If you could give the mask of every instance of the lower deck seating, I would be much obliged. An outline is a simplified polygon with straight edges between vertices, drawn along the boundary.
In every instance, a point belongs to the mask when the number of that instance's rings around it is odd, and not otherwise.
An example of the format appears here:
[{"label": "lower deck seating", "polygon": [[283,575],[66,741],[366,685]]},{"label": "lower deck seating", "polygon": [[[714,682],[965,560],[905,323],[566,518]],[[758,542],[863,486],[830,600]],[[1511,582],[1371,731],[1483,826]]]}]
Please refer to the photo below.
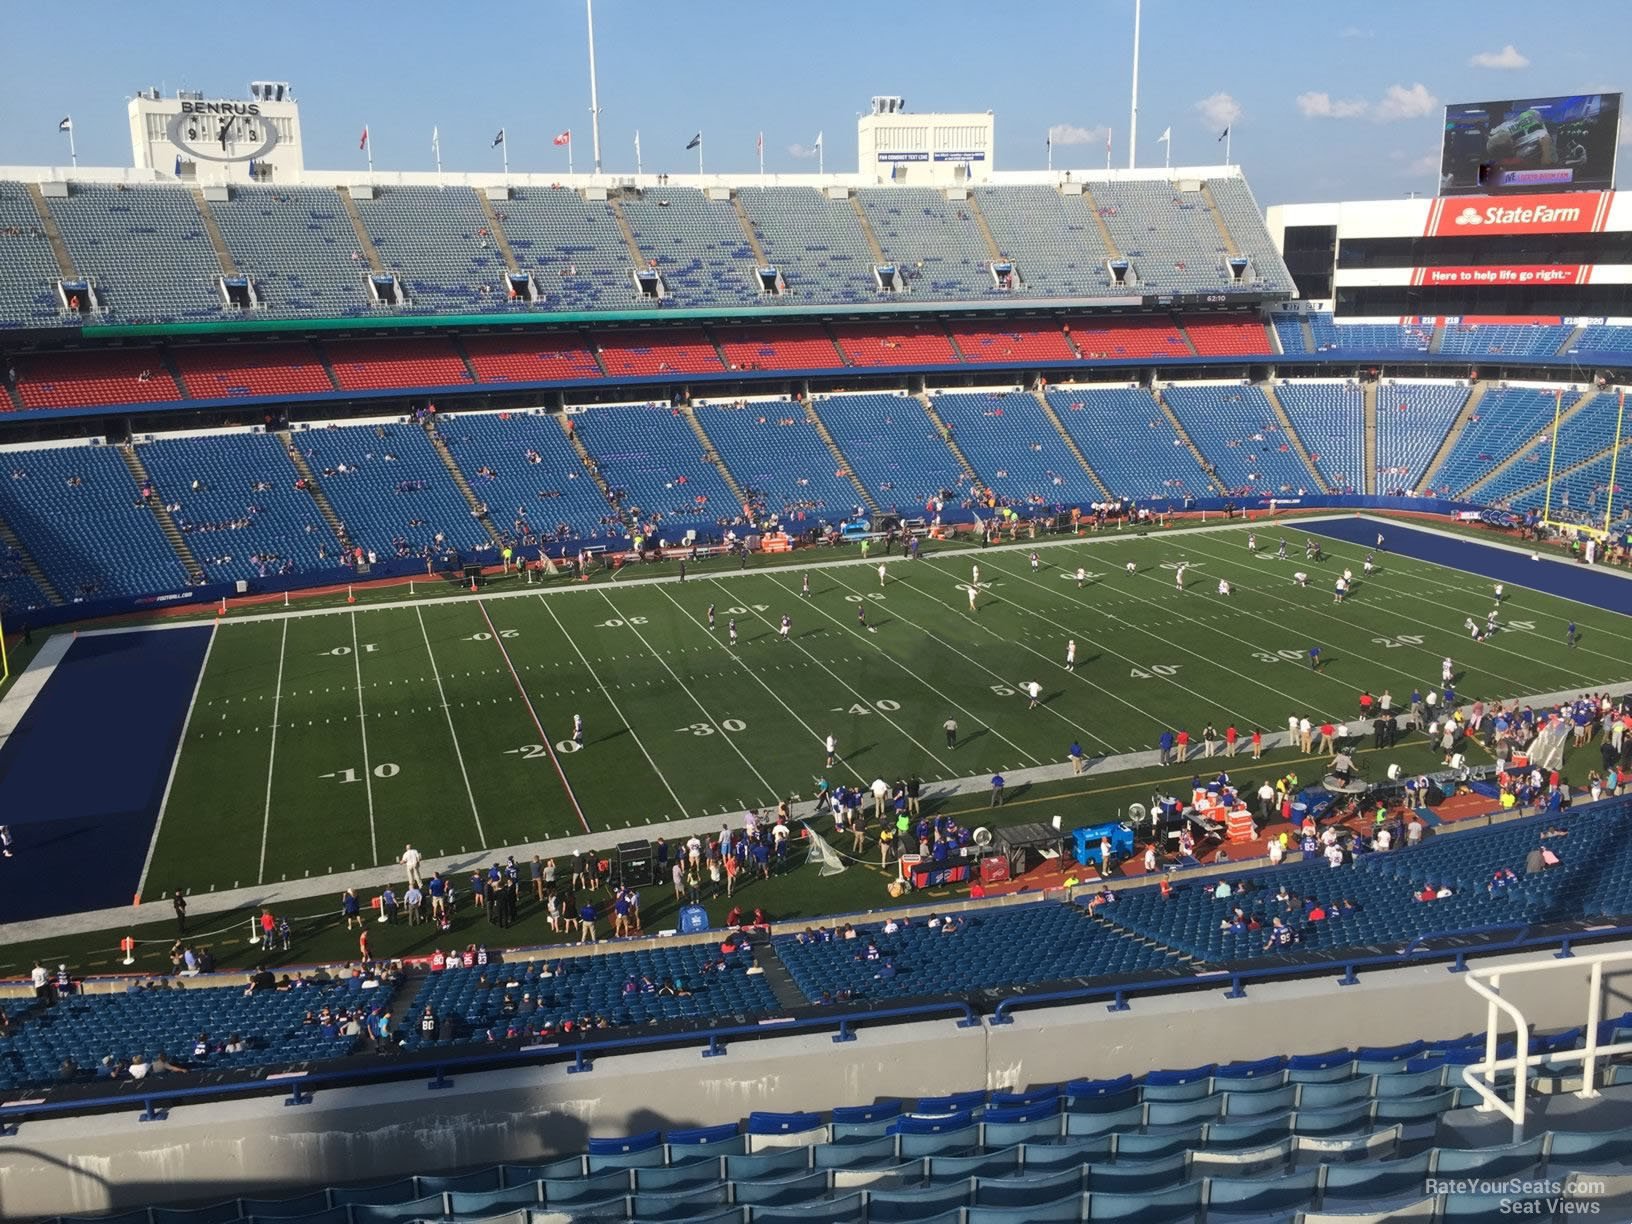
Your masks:
[{"label": "lower deck seating", "polygon": [[680,412],[664,405],[602,408],[574,417],[576,433],[599,463],[601,473],[620,503],[651,522],[664,521],[672,524],[734,522],[740,517],[742,507]]},{"label": "lower deck seating", "polygon": [[1395,495],[1414,490],[1469,396],[1466,384],[1386,382],[1377,389],[1376,491],[1383,495]]},{"label": "lower deck seating", "polygon": [[1143,499],[1211,495],[1214,485],[1147,391],[1137,387],[1067,386],[1048,390],[1050,404],[1088,462],[1116,496]]},{"label": "lower deck seating", "polygon": [[787,401],[757,400],[735,405],[698,405],[693,411],[726,466],[749,497],[759,520],[767,514],[779,517],[790,531],[798,531],[823,521],[835,525],[852,514],[860,498],[846,466],[835,459],[811,423],[803,405]]},{"label": "lower deck seating", "polygon": [[988,488],[1010,505],[1039,507],[1087,504],[1099,499],[1099,491],[1030,392],[993,392],[976,394],[940,394],[933,399],[937,414],[954,432],[955,439]]},{"label": "lower deck seating", "polygon": [[811,405],[880,508],[921,513],[931,501],[948,496],[955,502],[967,493],[967,477],[917,399],[905,395],[869,394],[819,397]]},{"label": "lower deck seating", "polygon": [[[358,1039],[325,1032],[318,1020],[322,1007],[367,1011],[388,1001],[395,988],[379,984],[355,989],[337,984],[246,994],[241,986],[133,990],[123,993],[71,995],[52,1006],[35,1005],[20,1013],[12,1012],[13,1034],[0,1042],[0,1089],[10,1090],[105,1078],[111,1063],[127,1063],[142,1054],[151,1060],[162,1054],[191,1071],[252,1067],[276,1067],[345,1055],[356,1047]],[[233,1038],[241,1039],[244,1049],[230,1052],[222,1048]],[[155,1073],[155,1084],[180,1079]]]}]

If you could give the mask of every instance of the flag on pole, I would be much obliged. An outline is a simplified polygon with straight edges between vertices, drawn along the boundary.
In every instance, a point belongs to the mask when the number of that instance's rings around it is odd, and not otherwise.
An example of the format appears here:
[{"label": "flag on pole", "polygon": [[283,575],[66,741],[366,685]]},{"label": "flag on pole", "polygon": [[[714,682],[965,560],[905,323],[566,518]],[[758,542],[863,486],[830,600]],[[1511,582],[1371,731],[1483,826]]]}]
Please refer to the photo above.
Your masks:
[{"label": "flag on pole", "polygon": [[366,149],[369,142],[369,131],[366,124],[362,130],[360,138],[359,149]]},{"label": "flag on pole", "polygon": [[501,127],[493,139],[490,147],[498,147],[505,144],[505,130]]},{"label": "flag on pole", "polygon": [[757,151],[763,156],[764,144],[763,132],[759,132],[757,137],[756,144]]},{"label": "flag on pole", "polygon": [[556,146],[566,146],[571,144],[571,133],[570,129],[560,133],[553,138],[553,144]]},{"label": "flag on pole", "polygon": [[819,131],[818,135],[815,139],[814,143],[814,147],[819,149],[823,147],[823,133]]},{"label": "flag on pole", "polygon": [[700,146],[702,138],[701,132],[699,130],[684,148],[688,150],[694,149]]},{"label": "flag on pole", "polygon": [[65,117],[59,121],[58,132],[68,132],[72,131],[73,125],[71,117]]},{"label": "flag on pole", "polygon": [[1217,139],[1217,142],[1223,142],[1230,134],[1231,129],[1230,125],[1226,125]]},{"label": "flag on pole", "polygon": [[1166,143],[1170,144],[1171,140],[1171,128],[1169,125],[1164,131],[1158,139],[1158,143]]}]

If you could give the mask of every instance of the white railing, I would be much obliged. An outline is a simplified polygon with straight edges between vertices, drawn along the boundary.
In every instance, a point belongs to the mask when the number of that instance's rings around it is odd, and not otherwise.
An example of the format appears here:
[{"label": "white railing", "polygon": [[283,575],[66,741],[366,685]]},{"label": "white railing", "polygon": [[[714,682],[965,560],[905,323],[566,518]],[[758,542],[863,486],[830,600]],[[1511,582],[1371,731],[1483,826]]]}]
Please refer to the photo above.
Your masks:
[{"label": "white railing", "polygon": [[[1575,1095],[1583,1100],[1597,1096],[1597,1068],[1601,1059],[1632,1052],[1632,1041],[1600,1045],[1598,1031],[1603,1013],[1603,979],[1605,966],[1632,965],[1632,951],[1615,951],[1560,959],[1553,957],[1521,964],[1470,969],[1464,980],[1467,986],[1488,1002],[1484,1059],[1463,1069],[1463,1079],[1481,1097],[1480,1112],[1499,1111],[1513,1123],[1515,1143],[1524,1139],[1530,1069],[1536,1065],[1581,1063],[1583,1083]],[[1502,979],[1524,974],[1565,970],[1578,973],[1585,968],[1589,975],[1584,1047],[1575,1050],[1534,1054],[1529,1053],[1531,1027],[1519,1008],[1500,994]],[[1498,1058],[1499,1025],[1503,1013],[1514,1022],[1516,1033],[1515,1054]],[[1507,1072],[1513,1076],[1511,1101],[1504,1100],[1496,1079]]]}]

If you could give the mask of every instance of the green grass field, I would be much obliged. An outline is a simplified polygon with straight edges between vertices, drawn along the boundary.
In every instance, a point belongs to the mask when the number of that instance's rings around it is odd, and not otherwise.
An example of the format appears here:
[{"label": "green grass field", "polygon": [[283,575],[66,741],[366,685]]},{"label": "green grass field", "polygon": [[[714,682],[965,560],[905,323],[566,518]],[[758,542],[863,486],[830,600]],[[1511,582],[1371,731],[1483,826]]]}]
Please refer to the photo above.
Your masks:
[{"label": "green grass field", "polygon": [[[145,898],[322,875],[392,861],[409,841],[433,857],[593,832],[612,843],[643,827],[809,795],[817,775],[864,782],[919,772],[927,782],[1060,762],[1074,737],[1094,756],[1152,748],[1163,726],[1283,729],[1289,714],[1350,716],[1362,686],[1397,696],[1438,682],[1442,657],[1454,658],[1461,698],[1569,691],[1632,678],[1632,620],[1526,590],[1509,590],[1500,634],[1475,645],[1461,627],[1491,610],[1490,583],[1475,576],[1388,555],[1341,607],[1332,603],[1332,578],[1346,566],[1360,574],[1362,550],[1329,542],[1324,564],[1272,559],[1279,528],[1264,530],[1258,558],[1246,551],[1246,528],[1050,542],[1033,572],[1026,547],[942,552],[911,563],[892,556],[882,590],[875,566],[821,560],[777,569],[694,568],[688,580],[594,582],[535,594],[222,620],[210,649],[143,888]],[[1031,711],[1019,688],[1034,679],[1043,684],[1043,706]],[[842,762],[825,772],[823,739],[836,735]],[[982,571],[976,612],[967,607],[972,563]],[[1318,642],[1327,666],[1311,673],[1303,655]],[[573,714],[585,719],[584,747],[570,742]],[[945,718],[959,721],[958,745],[945,747]],[[1562,629],[1573,618],[1583,634],[1572,651]],[[1063,668],[1067,640],[1077,641],[1077,670]],[[1173,566],[1187,561],[1186,591],[1176,591]],[[783,613],[794,617],[789,641],[776,634]],[[1235,585],[1228,600],[1214,593],[1220,577]],[[1307,590],[1291,582],[1296,569],[1311,572]],[[728,645],[726,623],[735,616],[740,640]]]}]

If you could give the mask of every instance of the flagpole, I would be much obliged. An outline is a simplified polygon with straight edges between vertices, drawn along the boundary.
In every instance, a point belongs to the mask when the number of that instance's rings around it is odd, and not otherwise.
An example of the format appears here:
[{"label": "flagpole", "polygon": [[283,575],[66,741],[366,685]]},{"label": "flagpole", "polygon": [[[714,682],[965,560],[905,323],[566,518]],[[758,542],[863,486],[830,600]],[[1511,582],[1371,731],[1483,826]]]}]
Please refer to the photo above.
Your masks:
[{"label": "flagpole", "polygon": [[765,172],[764,159],[764,152],[763,131],[758,134],[758,148],[759,174],[763,182]]},{"label": "flagpole", "polygon": [[588,37],[589,76],[590,90],[590,110],[592,122],[592,144],[594,173],[599,175],[602,170],[599,124],[600,109],[598,105],[598,97],[593,19],[593,0],[586,0],[586,10]]},{"label": "flagpole", "polygon": [[1226,150],[1225,162],[1226,166],[1233,164],[1231,158],[1231,148],[1233,137],[1233,124],[1226,126],[1225,136]]},{"label": "flagpole", "polygon": [[77,153],[73,121],[71,115],[68,118],[67,134],[70,150],[70,154],[71,166],[77,169]]},{"label": "flagpole", "polygon": [[1048,172],[1052,174],[1052,142],[1051,135],[1045,138],[1046,155],[1047,157],[1046,167]]},{"label": "flagpole", "polygon": [[702,134],[699,130],[697,151],[698,159],[698,172],[700,180],[704,175],[704,148]]},{"label": "flagpole", "polygon": [[636,165],[636,174],[638,178],[642,173],[642,163],[639,131],[636,129],[634,137],[634,145]]},{"label": "flagpole", "polygon": [[508,179],[508,147],[507,130],[500,129],[504,139],[500,140],[502,168],[505,178]]},{"label": "flagpole", "polygon": [[569,176],[574,173],[572,139],[572,132],[569,128],[567,131],[567,142],[569,166]]},{"label": "flagpole", "polygon": [[373,172],[373,146],[371,129],[369,125],[365,123],[365,148],[367,169],[371,176]]},{"label": "flagpole", "polygon": [[820,176],[825,174],[825,130],[819,133],[817,142],[818,160],[818,172]]},{"label": "flagpole", "polygon": [[1136,169],[1137,125],[1139,86],[1140,35],[1142,19],[1142,0],[1135,0],[1131,80],[1130,125],[1128,169]]},{"label": "flagpole", "polygon": [[439,128],[433,128],[433,151],[435,155],[436,167],[439,188],[443,185],[443,171],[439,138]]},{"label": "flagpole", "polygon": [[1107,126],[1106,153],[1106,168],[1108,172],[1112,167],[1112,130]]}]

